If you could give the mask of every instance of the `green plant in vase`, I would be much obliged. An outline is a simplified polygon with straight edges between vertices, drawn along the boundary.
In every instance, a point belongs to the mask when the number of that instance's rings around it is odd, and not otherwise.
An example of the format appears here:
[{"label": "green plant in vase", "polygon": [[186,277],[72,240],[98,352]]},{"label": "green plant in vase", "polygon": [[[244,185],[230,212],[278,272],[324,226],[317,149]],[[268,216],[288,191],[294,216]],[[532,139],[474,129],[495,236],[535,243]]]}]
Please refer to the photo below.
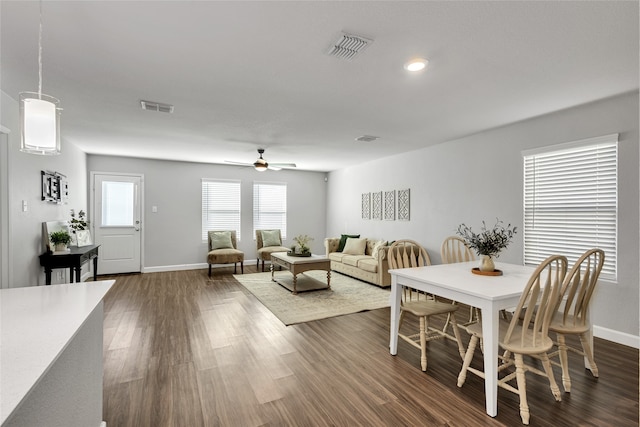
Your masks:
[{"label": "green plant in vase", "polygon": [[[297,245],[297,247],[293,246],[295,247],[293,249],[295,253],[306,254],[310,254],[310,250],[309,243],[314,240],[313,238],[305,234],[306,235],[299,235],[293,238]],[[299,248],[299,253],[298,251]]]},{"label": "green plant in vase", "polygon": [[517,231],[517,227],[512,227],[510,223],[505,227],[502,221],[498,220],[491,230],[486,227],[485,221],[482,221],[481,231],[476,233],[468,226],[464,224],[460,224],[457,230],[457,234],[463,238],[468,247],[475,251],[477,255],[483,257],[479,269],[484,272],[491,272],[495,270],[495,266],[493,258],[497,258],[502,250],[505,249],[512,240]]},{"label": "green plant in vase", "polygon": [[56,251],[64,251],[71,240],[71,236],[67,231],[63,230],[58,230],[60,231],[55,231],[50,233],[49,238],[50,236],[50,240],[54,245]]}]

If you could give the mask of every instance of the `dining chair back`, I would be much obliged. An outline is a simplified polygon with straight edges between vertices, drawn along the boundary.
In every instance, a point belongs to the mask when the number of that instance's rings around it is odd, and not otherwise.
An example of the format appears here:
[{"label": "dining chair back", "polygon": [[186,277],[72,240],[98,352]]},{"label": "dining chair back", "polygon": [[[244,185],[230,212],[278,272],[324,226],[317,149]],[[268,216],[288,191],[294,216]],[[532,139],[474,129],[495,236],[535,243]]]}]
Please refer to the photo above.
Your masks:
[{"label": "dining chair back", "polygon": [[[548,334],[551,318],[556,310],[561,289],[567,270],[567,258],[561,255],[553,255],[544,260],[533,272],[524,289],[522,295],[510,321],[500,319],[500,347],[505,350],[498,372],[502,372],[515,365],[515,371],[503,376],[498,381],[498,386],[519,395],[520,401],[520,413],[523,424],[529,424],[530,414],[526,394],[526,385],[525,372],[531,372],[548,378],[552,394],[557,401],[561,401],[561,395],[554,378],[550,361],[547,353],[554,345]],[[482,321],[467,327],[467,331],[472,335],[458,379],[458,387],[462,387],[466,379],[467,372],[471,372],[484,378],[484,371],[470,367],[477,344],[482,338]],[[531,365],[525,365],[524,360],[525,355],[534,357],[541,360],[544,372]],[[509,384],[514,378],[517,386]]]},{"label": "dining chair back", "polygon": [[[591,344],[591,334],[590,323],[588,319],[589,308],[605,259],[605,254],[603,250],[595,248],[585,252],[575,263],[565,279],[558,304],[550,325],[549,330],[556,333],[558,350],[549,356],[553,357],[559,355],[562,372],[563,387],[566,392],[570,392],[571,384],[569,373],[567,352],[571,351],[583,355],[587,360],[593,376],[598,377],[598,369],[594,359],[593,350]],[[582,346],[581,350],[566,345],[565,335],[578,335]]]},{"label": "dining chair back", "polygon": [[[441,258],[443,264],[447,264],[472,261],[476,259],[472,250],[468,247],[463,239],[457,236],[450,236],[445,238],[441,246]],[[478,321],[479,317],[479,310],[475,307],[469,307],[469,316],[468,321],[464,324],[465,326]],[[443,328],[443,332],[447,330],[450,324],[450,319],[448,319]],[[453,303],[456,304],[455,300]]]},{"label": "dining chair back", "polygon": [[441,246],[441,253],[442,263],[446,264],[472,261],[476,259],[472,250],[468,247],[463,239],[457,236],[450,236],[445,238]]}]

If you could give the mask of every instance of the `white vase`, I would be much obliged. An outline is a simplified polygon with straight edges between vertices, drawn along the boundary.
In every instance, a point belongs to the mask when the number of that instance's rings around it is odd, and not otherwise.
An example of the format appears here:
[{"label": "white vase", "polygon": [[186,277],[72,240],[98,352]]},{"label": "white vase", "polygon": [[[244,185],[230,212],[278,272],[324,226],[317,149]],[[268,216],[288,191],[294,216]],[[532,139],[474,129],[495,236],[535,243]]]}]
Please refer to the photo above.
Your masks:
[{"label": "white vase", "polygon": [[492,257],[488,255],[483,255],[481,261],[480,268],[479,266],[480,271],[487,272],[493,272],[495,269],[495,265]]}]

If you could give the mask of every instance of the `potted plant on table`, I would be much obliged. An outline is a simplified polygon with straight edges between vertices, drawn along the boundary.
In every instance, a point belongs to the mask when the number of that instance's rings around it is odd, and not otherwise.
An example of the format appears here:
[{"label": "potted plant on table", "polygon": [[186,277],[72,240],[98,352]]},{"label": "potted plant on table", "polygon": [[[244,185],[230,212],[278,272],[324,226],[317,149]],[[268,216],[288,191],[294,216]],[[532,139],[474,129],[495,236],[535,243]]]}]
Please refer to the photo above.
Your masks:
[{"label": "potted plant on table", "polygon": [[471,228],[463,223],[458,226],[457,234],[463,238],[468,247],[474,250],[478,256],[482,257],[481,263],[479,269],[482,272],[491,272],[495,271],[495,266],[493,258],[497,258],[502,250],[505,249],[512,240],[518,228],[509,224],[505,227],[502,221],[498,220],[492,229],[487,229],[485,222],[483,220],[480,233],[473,232]]},{"label": "potted plant on table", "polygon": [[54,246],[56,251],[65,251],[69,242],[71,241],[71,236],[67,231],[63,230],[58,230],[60,231],[55,231],[50,233],[50,239]]},{"label": "potted plant on table", "polygon": [[314,240],[313,238],[305,234],[306,235],[298,235],[292,239],[298,244],[293,246],[290,255],[301,256],[311,256],[311,252],[309,246],[308,246],[310,241]]}]

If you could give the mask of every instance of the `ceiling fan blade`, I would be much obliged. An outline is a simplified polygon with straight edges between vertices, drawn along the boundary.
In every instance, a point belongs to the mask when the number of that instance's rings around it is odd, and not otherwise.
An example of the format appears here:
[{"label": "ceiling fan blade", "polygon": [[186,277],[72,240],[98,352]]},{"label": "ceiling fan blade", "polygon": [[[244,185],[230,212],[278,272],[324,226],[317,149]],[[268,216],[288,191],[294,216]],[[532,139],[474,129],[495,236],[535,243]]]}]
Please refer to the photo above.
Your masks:
[{"label": "ceiling fan blade", "polygon": [[295,163],[269,163],[269,167],[270,166],[281,168],[295,168],[297,167]]},{"label": "ceiling fan blade", "polygon": [[225,160],[225,163],[234,165],[247,166],[253,166],[253,164],[251,163],[237,162]]}]

